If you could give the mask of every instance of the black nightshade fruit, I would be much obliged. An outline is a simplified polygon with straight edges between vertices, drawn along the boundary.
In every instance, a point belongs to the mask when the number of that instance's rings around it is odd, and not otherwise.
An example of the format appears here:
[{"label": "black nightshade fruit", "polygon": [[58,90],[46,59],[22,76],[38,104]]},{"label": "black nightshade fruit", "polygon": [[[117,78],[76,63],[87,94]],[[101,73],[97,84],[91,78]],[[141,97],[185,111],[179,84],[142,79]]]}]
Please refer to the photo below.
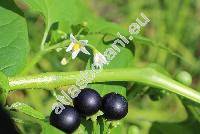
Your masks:
[{"label": "black nightshade fruit", "polygon": [[108,94],[107,94],[103,97],[102,104],[102,109],[104,113],[105,118],[109,119],[110,120],[119,120],[126,116],[128,112],[128,103],[126,99],[126,98],[119,94],[113,92]]},{"label": "black nightshade fruit", "polygon": [[52,110],[50,117],[50,124],[59,129],[67,133],[71,133],[76,130],[79,126],[81,122],[81,117],[77,110],[71,106],[67,105],[65,105],[65,110],[64,108],[60,114],[56,114],[54,109],[53,112]]},{"label": "black nightshade fruit", "polygon": [[101,107],[101,97],[98,92],[94,90],[89,88],[85,88],[84,90],[83,88],[76,98],[74,98],[73,103],[74,103],[74,107],[83,115],[88,116],[90,116],[98,112]]}]

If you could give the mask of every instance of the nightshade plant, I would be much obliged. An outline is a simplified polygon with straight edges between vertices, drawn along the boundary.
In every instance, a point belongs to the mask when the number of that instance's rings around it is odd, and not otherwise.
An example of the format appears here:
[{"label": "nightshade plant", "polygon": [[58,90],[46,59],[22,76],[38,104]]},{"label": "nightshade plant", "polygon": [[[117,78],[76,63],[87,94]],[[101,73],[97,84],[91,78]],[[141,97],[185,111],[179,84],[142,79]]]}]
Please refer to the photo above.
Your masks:
[{"label": "nightshade plant", "polygon": [[[126,22],[122,22],[123,26],[105,20],[94,13],[92,8],[99,4],[92,5],[90,0],[1,0],[0,5],[0,102],[9,113],[19,132],[20,133],[64,134],[64,132],[56,128],[58,124],[65,125],[60,118],[66,114],[69,119],[74,116],[68,111],[72,110],[76,115],[77,119],[73,118],[74,124],[70,130],[61,129],[65,131],[73,131],[78,134],[108,134],[106,133],[117,134],[125,133],[132,134],[144,134],[151,133],[155,134],[176,133],[184,133],[188,134],[198,132],[200,119],[200,94],[197,90],[199,81],[200,65],[193,53],[198,47],[192,46],[190,51],[184,44],[190,45],[198,43],[199,31],[194,32],[192,35],[187,35],[188,31],[197,29],[198,20],[185,20],[189,15],[194,17],[193,13],[198,9],[199,3],[184,1],[176,2],[168,0],[160,0],[156,3],[149,3],[145,0],[135,0],[138,2],[115,0],[105,1],[110,4],[115,3],[117,9],[122,12]],[[124,103],[125,108],[124,113],[119,113],[119,118],[113,115],[102,115],[101,111],[83,114],[87,115],[91,115],[91,117],[82,117],[81,122],[78,114],[73,107],[79,107],[78,103],[74,105],[71,99],[64,96],[60,96],[60,91],[67,91],[70,85],[76,84],[77,80],[81,77],[80,71],[91,70],[93,64],[102,69],[86,87],[95,90],[102,97],[110,93],[116,95],[123,100],[127,99],[129,101],[128,112],[126,103]],[[140,34],[133,34],[129,32],[128,26],[135,23],[132,19],[140,18],[143,22],[139,10],[143,10],[152,21],[145,27],[139,28]],[[71,103],[69,107],[64,101],[60,102],[65,109],[63,109],[64,113],[59,114],[51,113],[53,104],[63,99],[69,99]],[[121,38],[123,35],[128,43],[124,48],[120,43],[116,44],[118,52],[111,47],[116,39],[122,42]],[[184,68],[191,73],[194,78],[193,86],[190,74],[185,71],[181,73]],[[107,16],[104,10],[104,17],[113,20],[113,15]],[[151,41],[150,37],[163,43]],[[99,109],[106,113],[108,109],[101,108]],[[109,50],[106,57],[104,54],[105,50]],[[111,107],[106,105],[103,101],[103,107]],[[83,78],[89,78],[92,76],[86,76]],[[105,0],[100,1],[104,4]],[[119,100],[120,104],[124,101]],[[134,9],[129,7],[133,5]],[[155,30],[159,30],[158,34]]]}]

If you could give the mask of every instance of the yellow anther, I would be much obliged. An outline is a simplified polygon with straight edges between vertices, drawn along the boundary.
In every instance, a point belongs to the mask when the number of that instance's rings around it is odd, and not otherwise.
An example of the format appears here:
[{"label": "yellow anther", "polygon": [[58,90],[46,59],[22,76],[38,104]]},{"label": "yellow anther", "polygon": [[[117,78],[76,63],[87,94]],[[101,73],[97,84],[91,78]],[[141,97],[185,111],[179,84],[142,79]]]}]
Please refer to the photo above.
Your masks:
[{"label": "yellow anther", "polygon": [[75,51],[79,50],[81,46],[79,45],[81,44],[76,43],[78,44],[74,44],[73,49]]}]

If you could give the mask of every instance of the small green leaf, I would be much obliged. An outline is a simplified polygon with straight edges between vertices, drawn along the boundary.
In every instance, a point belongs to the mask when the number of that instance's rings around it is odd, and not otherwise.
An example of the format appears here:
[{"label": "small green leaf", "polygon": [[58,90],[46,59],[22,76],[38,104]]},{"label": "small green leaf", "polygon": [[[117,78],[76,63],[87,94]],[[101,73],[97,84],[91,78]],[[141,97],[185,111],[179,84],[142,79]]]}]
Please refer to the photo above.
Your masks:
[{"label": "small green leaf", "polygon": [[[89,133],[86,129],[86,127],[82,124],[80,124],[79,128],[73,133],[76,134],[89,134]],[[91,131],[92,131],[92,130],[91,129]]]},{"label": "small green leaf", "polygon": [[41,122],[40,120],[39,124],[41,125],[42,129],[41,134],[63,134],[65,133],[60,130],[56,128],[45,122]]},{"label": "small green leaf", "polygon": [[0,24],[0,71],[4,72],[6,75],[11,76],[15,75],[16,74],[22,70],[26,62],[28,51],[29,53],[28,36],[28,35],[26,23],[24,19],[20,16],[16,14],[15,13],[1,7],[0,8],[0,19],[1,17]]},{"label": "small green leaf", "polygon": [[40,112],[34,109],[30,106],[26,104],[18,102],[17,102],[13,104],[8,108],[11,110],[16,110],[23,113],[38,119],[44,120],[45,118],[45,116]]}]

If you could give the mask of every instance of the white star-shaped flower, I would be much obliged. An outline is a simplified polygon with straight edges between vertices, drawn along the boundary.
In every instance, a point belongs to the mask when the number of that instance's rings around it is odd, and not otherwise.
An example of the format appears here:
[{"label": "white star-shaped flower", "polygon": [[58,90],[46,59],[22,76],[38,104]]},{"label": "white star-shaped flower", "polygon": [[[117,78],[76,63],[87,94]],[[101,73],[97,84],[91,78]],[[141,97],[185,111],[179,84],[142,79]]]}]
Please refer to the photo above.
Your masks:
[{"label": "white star-shaped flower", "polygon": [[69,46],[67,47],[66,52],[72,51],[72,59],[75,59],[80,51],[86,54],[90,55],[90,53],[86,50],[85,46],[88,44],[88,40],[78,40],[80,41],[76,40],[76,39],[71,32],[70,36],[70,40],[71,42]]},{"label": "white star-shaped flower", "polygon": [[109,64],[108,63],[104,55],[103,56],[100,52],[96,52],[94,55],[94,65],[100,68],[105,64]]}]

